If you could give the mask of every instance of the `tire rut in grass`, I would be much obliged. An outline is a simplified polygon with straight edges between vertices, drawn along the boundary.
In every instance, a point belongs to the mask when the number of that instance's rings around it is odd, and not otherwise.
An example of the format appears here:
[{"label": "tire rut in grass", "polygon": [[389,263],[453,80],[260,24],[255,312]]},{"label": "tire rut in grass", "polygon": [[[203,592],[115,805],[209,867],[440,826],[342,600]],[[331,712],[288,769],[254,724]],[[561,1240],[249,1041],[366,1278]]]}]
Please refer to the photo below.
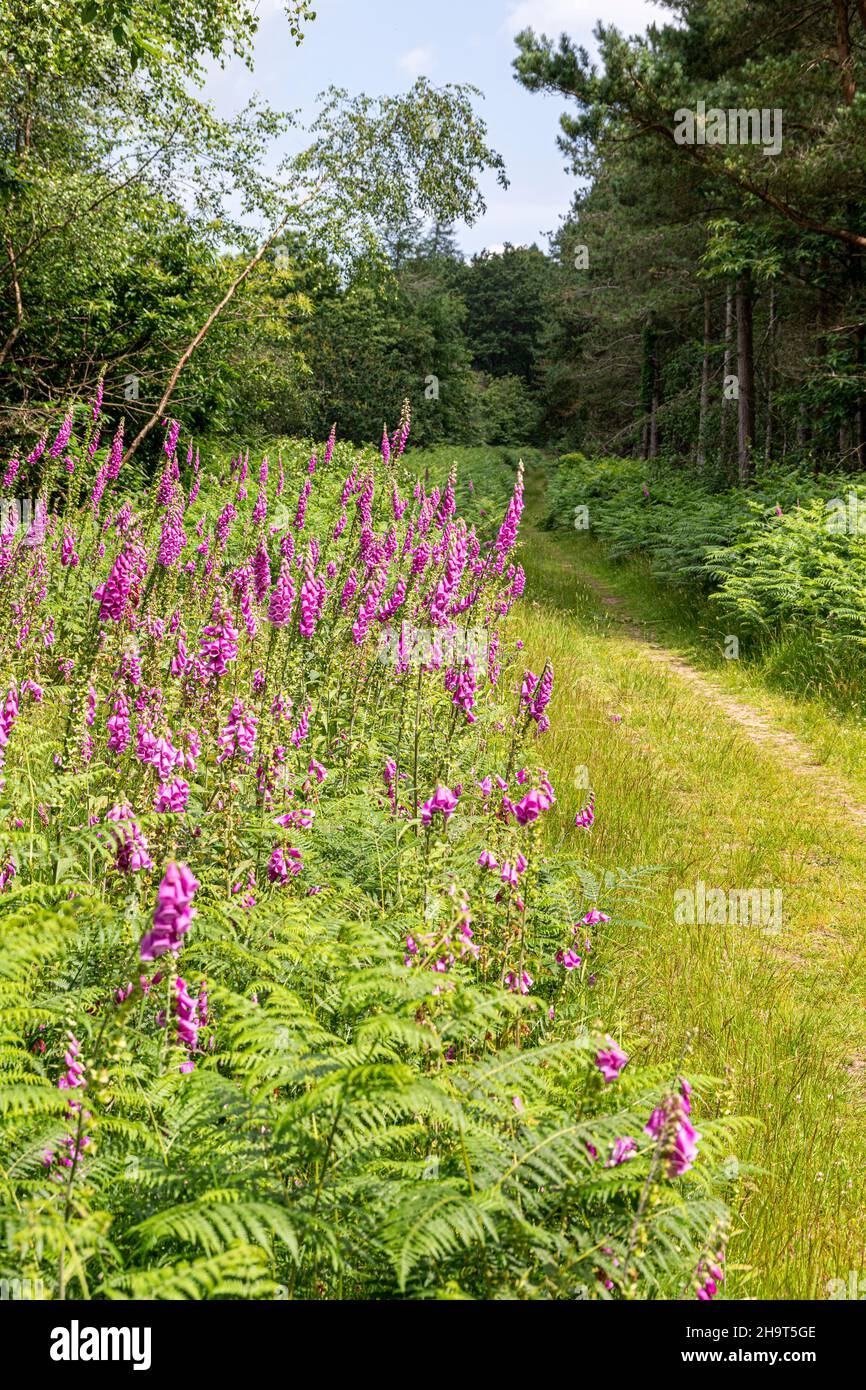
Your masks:
[{"label": "tire rut in grass", "polygon": [[646,657],[688,683],[693,690],[740,727],[754,745],[777,755],[785,769],[809,779],[813,791],[845,811],[854,822],[866,830],[866,807],[859,804],[844,781],[821,764],[810,749],[792,734],[778,726],[768,714],[720,689],[714,682],[674,653],[653,639],[652,631],[648,624],[639,624],[629,613],[623,600],[608,589],[594,576],[574,565],[577,579],[599,602],[625,635],[638,644]]}]

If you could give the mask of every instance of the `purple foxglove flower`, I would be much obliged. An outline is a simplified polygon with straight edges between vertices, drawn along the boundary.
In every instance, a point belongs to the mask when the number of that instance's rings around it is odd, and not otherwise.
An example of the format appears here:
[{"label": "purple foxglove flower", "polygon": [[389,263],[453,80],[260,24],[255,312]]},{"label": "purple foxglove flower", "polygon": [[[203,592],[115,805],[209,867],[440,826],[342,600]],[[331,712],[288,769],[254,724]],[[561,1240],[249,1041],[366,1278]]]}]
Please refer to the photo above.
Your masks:
[{"label": "purple foxglove flower", "polygon": [[412,553],[411,574],[415,576],[422,574],[430,559],[430,546],[425,542],[421,542]]},{"label": "purple foxglove flower", "polygon": [[610,1156],[603,1166],[606,1168],[612,1168],[634,1157],[637,1151],[636,1141],[630,1137],[623,1137],[616,1140],[613,1146]]},{"label": "purple foxglove flower", "polygon": [[435,520],[437,526],[440,530],[444,528],[450,518],[456,511],[455,493],[456,473],[456,465],[453,465],[448,478],[445,490]]},{"label": "purple foxglove flower", "polygon": [[511,971],[505,975],[504,982],[506,989],[513,993],[518,993],[524,996],[529,994],[534,982],[531,976],[524,969],[519,975],[515,972]]},{"label": "purple foxglove flower", "polygon": [[119,754],[123,753],[129,744],[131,736],[130,729],[130,709],[126,699],[121,693],[114,701],[112,715],[107,719],[108,739],[108,750]]},{"label": "purple foxglove flower", "polygon": [[312,703],[309,702],[302,713],[298,725],[290,734],[290,740],[296,748],[305,740],[309,731],[309,719],[312,709]]},{"label": "purple foxglove flower", "polygon": [[123,453],[124,426],[122,421],[114,436],[107,461],[107,477],[109,481],[114,481],[118,475],[122,463]]},{"label": "purple foxglove flower", "polygon": [[232,503],[228,503],[219,514],[216,524],[216,537],[218,548],[222,551],[226,546],[233,523],[237,515],[236,509]]},{"label": "purple foxglove flower", "polygon": [[323,466],[328,465],[331,459],[335,445],[336,431],[336,422],[332,426],[327,442],[323,459]]},{"label": "purple foxglove flower", "polygon": [[669,1177],[678,1177],[690,1170],[696,1160],[700,1135],[694,1128],[687,1116],[683,1114],[678,1124],[675,1136],[673,1149],[669,1157],[668,1172]]},{"label": "purple foxglove flower", "polygon": [[657,1140],[665,1127],[666,1121],[666,1113],[663,1107],[655,1107],[651,1113],[649,1120],[644,1128],[644,1132],[653,1140]]},{"label": "purple foxglove flower", "polygon": [[165,466],[161,475],[158,487],[156,502],[158,507],[163,508],[168,507],[172,500],[175,490],[173,473],[170,461]]},{"label": "purple foxglove flower", "polygon": [[315,579],[312,555],[306,564],[304,580],[301,585],[299,630],[301,637],[310,638],[314,635],[326,595],[323,582]]},{"label": "purple foxglove flower", "polygon": [[187,1074],[194,1069],[194,1060],[192,1055],[197,1048],[199,1024],[198,1019],[197,1003],[190,995],[184,980],[179,975],[174,982],[174,1005],[173,1009],[176,1025],[178,1043],[184,1050],[186,1055],[180,1066],[180,1072]]},{"label": "purple foxglove flower", "polygon": [[519,824],[524,826],[538,819],[539,815],[550,807],[551,801],[544,791],[533,789],[519,802],[515,804],[509,802],[506,806],[506,810],[514,814]]},{"label": "purple foxglove flower", "polygon": [[523,506],[523,463],[518,465],[518,472],[513,494],[509,504],[494,547],[494,553],[497,558],[496,570],[501,573],[508,554],[516,542]]},{"label": "purple foxglove flower", "polygon": [[13,682],[9,687],[2,712],[0,712],[0,750],[5,750],[11,733],[19,713],[19,695],[16,687]]},{"label": "purple foxglove flower", "polygon": [[256,598],[259,603],[263,603],[271,587],[272,579],[268,551],[263,541],[261,541],[255,553],[252,564],[254,588]]},{"label": "purple foxglove flower", "polygon": [[70,411],[66,416],[53,443],[48,450],[48,457],[57,459],[65,449],[71,436],[73,420],[73,413]]},{"label": "purple foxglove flower", "polygon": [[167,432],[163,448],[169,460],[174,456],[180,431],[180,423],[175,420],[166,420]]},{"label": "purple foxglove flower", "polygon": [[174,488],[163,523],[157,561],[160,566],[167,569],[175,568],[180,558],[182,550],[187,543],[187,537],[183,529],[183,498],[181,488]]},{"label": "purple foxglove flower", "polygon": [[98,471],[96,476],[91,494],[90,501],[94,513],[98,514],[101,502],[108,480],[108,470],[109,466],[106,462]]},{"label": "purple foxglove flower", "polygon": [[357,589],[358,581],[356,571],[352,567],[343,588],[340,600],[340,607],[344,612]]},{"label": "purple foxglove flower", "polygon": [[113,822],[117,828],[111,831],[116,850],[116,867],[119,873],[135,873],[153,868],[153,862],[149,855],[147,843],[135,819],[132,809],[128,803],[122,802],[112,807],[106,814],[106,820]]},{"label": "purple foxglove flower", "polygon": [[467,536],[464,528],[456,530],[450,541],[444,571],[438,581],[429,605],[430,619],[434,626],[443,627],[448,623],[452,602],[456,597],[467,560]]},{"label": "purple foxglove flower", "polygon": [[193,915],[192,900],[195,892],[200,885],[187,866],[173,861],[168,864],[162,881],[159,887],[153,925],[141,940],[140,956],[143,961],[151,961],[168,952],[177,954],[183,937],[190,927]]},{"label": "purple foxglove flower", "polygon": [[604,1038],[607,1046],[599,1049],[594,1062],[601,1072],[606,1085],[613,1082],[627,1063],[628,1057],[609,1035]]},{"label": "purple foxglove flower", "polygon": [[397,433],[396,452],[398,456],[403,454],[409,435],[411,427],[411,414],[410,403],[408,398],[404,400],[401,412],[401,417]]},{"label": "purple foxglove flower", "polygon": [[58,1079],[58,1088],[64,1090],[82,1088],[86,1088],[85,1069],[80,1060],[80,1044],[71,1031],[67,1035],[68,1043],[64,1058],[67,1069],[65,1074]]},{"label": "purple foxglove flower", "polygon": [[130,601],[137,602],[137,589],[147,569],[147,554],[143,547],[136,543],[125,544],[116,558],[108,579],[102,589],[99,616],[101,622],[111,621],[119,623],[124,616]]},{"label": "purple foxglove flower", "polygon": [[379,566],[373,576],[367,584],[357,616],[352,628],[353,641],[356,646],[360,646],[366,637],[387,583],[388,571],[388,566],[386,562]]},{"label": "purple foxglove flower", "polygon": [[311,478],[307,477],[301,489],[298,500],[295,522],[295,529],[300,530],[304,528],[307,505],[311,490],[312,485]]},{"label": "purple foxglove flower", "polygon": [[278,579],[270,598],[268,613],[269,621],[276,626],[285,626],[289,623],[295,596],[295,589],[294,580],[291,574],[291,558],[283,558]]},{"label": "purple foxglove flower", "polygon": [[27,456],[26,462],[29,466],[40,459],[46,447],[48,437],[46,432],[42,437],[30,455]]},{"label": "purple foxglove flower", "polygon": [[170,667],[171,675],[176,678],[182,676],[187,667],[188,661],[188,655],[186,643],[186,635],[185,631],[181,630],[178,635],[176,650],[171,660]]},{"label": "purple foxglove flower", "polygon": [[290,846],[284,850],[277,846],[272,851],[268,869],[268,876],[270,881],[276,883],[286,883],[290,877],[298,875],[304,866],[301,851]]},{"label": "purple foxglove flower", "polygon": [[457,807],[458,798],[451,790],[438,784],[435,794],[421,806],[421,819],[423,824],[430,826],[434,814],[438,813],[442,815],[443,820],[446,824]]},{"label": "purple foxglove flower", "polygon": [[476,675],[474,663],[470,657],[465,657],[462,667],[452,667],[445,675],[445,687],[452,692],[452,704],[463,711],[469,724],[474,723],[477,717],[473,711],[475,703],[476,689]]},{"label": "purple foxglove flower", "polygon": [[161,782],[157,790],[154,803],[154,809],[159,812],[179,813],[185,811],[189,795],[189,783],[180,777],[175,777],[170,780]]},{"label": "purple foxglove flower", "polygon": [[560,964],[568,971],[578,968],[581,963],[581,957],[571,948],[558,950],[556,957],[556,961]]},{"label": "purple foxglove flower", "polygon": [[376,616],[381,623],[390,619],[402,606],[405,601],[407,593],[407,580],[401,577],[392,593],[387,600],[379,609]]},{"label": "purple foxglove flower", "polygon": [[250,711],[246,711],[243,702],[235,698],[227,725],[220,732],[218,738],[219,750],[216,761],[220,763],[231,757],[239,750],[244,756],[247,763],[252,761],[257,731],[258,717]]},{"label": "purple foxglove flower", "polygon": [[214,678],[224,675],[230,662],[237,660],[238,652],[238,634],[232,623],[228,613],[222,614],[215,602],[212,623],[204,628],[200,644],[200,658],[206,672]]}]

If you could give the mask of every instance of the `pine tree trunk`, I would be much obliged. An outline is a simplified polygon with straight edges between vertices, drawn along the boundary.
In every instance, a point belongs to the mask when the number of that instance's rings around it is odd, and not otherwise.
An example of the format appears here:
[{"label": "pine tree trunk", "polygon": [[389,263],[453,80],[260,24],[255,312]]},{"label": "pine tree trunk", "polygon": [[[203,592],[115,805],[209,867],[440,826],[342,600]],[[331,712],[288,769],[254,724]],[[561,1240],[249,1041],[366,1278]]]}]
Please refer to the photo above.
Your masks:
[{"label": "pine tree trunk", "polygon": [[843,463],[847,462],[850,457],[852,450],[852,435],[851,420],[845,419],[839,424],[839,432],[838,443],[840,458]]},{"label": "pine tree trunk", "polygon": [[775,300],[775,287],[771,285],[770,290],[768,331],[766,385],[766,413],[764,451],[765,459],[769,460],[772,451],[773,441],[773,412],[772,397],[774,382],[774,344],[776,323]]},{"label": "pine tree trunk", "polygon": [[659,424],[659,410],[661,403],[661,373],[657,342],[654,342],[653,349],[652,372],[652,392],[649,443],[649,456],[652,460],[657,457],[659,450],[660,437]]},{"label": "pine tree trunk", "polygon": [[[815,354],[817,374],[822,384],[825,384],[828,370],[827,360],[830,343],[827,327],[830,320],[831,304],[826,285],[822,283],[818,288],[818,299],[815,332]],[[833,440],[836,433],[827,419],[827,409],[823,403],[813,408],[812,417],[813,427],[810,431],[816,454],[815,467],[817,471],[819,457],[830,458],[838,447],[838,439]]]},{"label": "pine tree trunk", "polygon": [[652,326],[648,323],[643,330],[641,340],[640,405],[643,422],[641,434],[641,458],[646,461],[650,456],[651,443],[653,432],[653,418],[655,385],[655,336]]},{"label": "pine tree trunk", "polygon": [[[726,291],[723,372],[723,387],[731,376],[733,325],[733,295],[729,285]],[[723,463],[728,464],[730,457],[729,442],[731,418],[731,402],[723,391],[720,415],[720,455]]]},{"label": "pine tree trunk", "polygon": [[856,352],[857,374],[860,389],[855,408],[855,461],[858,468],[866,470],[866,325],[862,324],[858,327],[856,338]]},{"label": "pine tree trunk", "polygon": [[709,403],[709,376],[711,336],[711,304],[710,293],[708,289],[704,291],[703,349],[696,463],[701,470],[706,464],[706,432]]},{"label": "pine tree trunk", "polygon": [[750,271],[745,271],[737,278],[736,289],[738,412],[737,458],[740,483],[745,485],[751,480],[753,472],[752,450],[755,436],[755,403],[753,337],[753,291]]},{"label": "pine tree trunk", "polygon": [[810,435],[807,420],[805,403],[801,402],[799,408],[797,420],[796,439],[797,445],[799,449],[804,449],[809,440]]}]

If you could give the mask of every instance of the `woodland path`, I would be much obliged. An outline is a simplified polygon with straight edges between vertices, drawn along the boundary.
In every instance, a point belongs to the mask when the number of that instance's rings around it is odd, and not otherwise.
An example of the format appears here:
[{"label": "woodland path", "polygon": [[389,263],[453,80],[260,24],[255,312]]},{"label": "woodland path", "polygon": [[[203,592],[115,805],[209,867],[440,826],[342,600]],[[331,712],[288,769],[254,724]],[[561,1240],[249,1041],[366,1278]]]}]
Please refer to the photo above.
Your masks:
[{"label": "woodland path", "polygon": [[[548,845],[576,853],[614,917],[610,933],[596,942],[598,980],[590,1008],[635,1042],[639,1054],[650,1063],[685,1054],[687,1070],[725,1080],[727,1113],[747,1117],[754,1126],[731,1159],[737,1177],[726,1195],[738,1217],[728,1297],[826,1298],[829,1282],[866,1267],[866,798],[840,771],[822,762],[807,738],[783,724],[791,710],[753,680],[744,696],[675,650],[666,625],[638,621],[630,586],[602,567],[587,540],[573,532],[545,530],[544,475],[528,471],[521,557],[528,578],[521,614],[525,664],[538,673],[549,658],[554,668],[551,728],[539,750],[558,795]],[[764,931],[760,924],[686,925],[676,915],[677,896],[702,884],[729,891],[780,890],[783,903],[780,926]],[[589,787],[595,792],[596,820],[591,830],[574,830],[574,815],[586,802]],[[619,896],[615,885],[620,872],[637,876]]]},{"label": "woodland path", "polygon": [[815,794],[843,808],[851,818],[866,830],[866,807],[858,803],[847,784],[821,764],[811,750],[790,732],[780,727],[768,713],[729,694],[678,655],[655,640],[648,624],[638,622],[629,615],[625,602],[576,562],[574,577],[590,591],[630,639],[640,644],[645,655],[685,681],[706,700],[744,730],[746,734],[756,745],[773,752],[791,772],[810,778]]}]

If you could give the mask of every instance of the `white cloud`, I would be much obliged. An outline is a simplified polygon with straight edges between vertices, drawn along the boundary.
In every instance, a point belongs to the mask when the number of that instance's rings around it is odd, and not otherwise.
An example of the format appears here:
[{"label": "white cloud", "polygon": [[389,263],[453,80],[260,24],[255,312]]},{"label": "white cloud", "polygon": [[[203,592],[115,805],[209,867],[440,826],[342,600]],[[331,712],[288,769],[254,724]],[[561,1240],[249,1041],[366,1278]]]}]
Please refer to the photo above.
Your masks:
[{"label": "white cloud", "polygon": [[432,50],[425,46],[417,46],[404,53],[398,60],[398,66],[415,78],[431,66],[433,58]]},{"label": "white cloud", "polygon": [[527,27],[556,38],[562,31],[586,41],[599,19],[616,26],[627,33],[643,32],[649,24],[661,16],[653,0],[511,0],[505,26],[512,36]]}]

